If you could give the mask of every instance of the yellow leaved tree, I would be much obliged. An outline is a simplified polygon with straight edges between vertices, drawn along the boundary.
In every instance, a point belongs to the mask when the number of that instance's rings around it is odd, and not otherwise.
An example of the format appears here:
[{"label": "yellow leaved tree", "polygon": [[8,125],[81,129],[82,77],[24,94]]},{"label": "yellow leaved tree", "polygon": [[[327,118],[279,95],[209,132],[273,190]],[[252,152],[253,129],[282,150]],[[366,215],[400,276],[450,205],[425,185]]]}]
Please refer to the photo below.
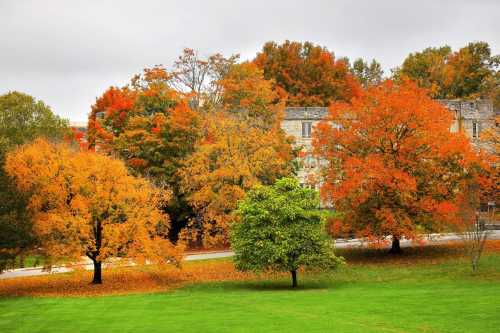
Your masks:
[{"label": "yellow leaved tree", "polygon": [[190,227],[186,231],[186,238],[193,245],[202,245],[206,247],[225,246],[229,243],[229,226],[234,219],[233,212],[237,207],[238,201],[244,198],[248,190],[259,184],[272,184],[276,179],[291,174],[293,153],[291,147],[287,142],[284,134],[277,124],[270,129],[264,129],[249,117],[243,122],[238,116],[222,112],[206,115],[206,137],[195,146],[195,152],[185,159],[183,167],[177,172],[181,180],[181,191],[186,195],[188,203],[195,209],[196,217],[191,220]]},{"label": "yellow leaved tree", "polygon": [[62,144],[53,144],[40,139],[31,144],[22,146],[7,155],[5,167],[6,171],[14,180],[19,190],[30,194],[28,207],[34,218],[34,229],[41,242],[44,253],[55,260],[62,259],[78,260],[83,256],[89,257],[94,265],[93,283],[98,284],[102,283],[101,272],[102,263],[118,257],[130,259],[137,263],[142,263],[147,260],[159,263],[178,262],[182,254],[182,246],[175,246],[165,238],[171,224],[168,216],[163,215],[157,206],[169,199],[170,193],[161,192],[144,179],[131,176],[122,161],[88,151],[75,151]]}]

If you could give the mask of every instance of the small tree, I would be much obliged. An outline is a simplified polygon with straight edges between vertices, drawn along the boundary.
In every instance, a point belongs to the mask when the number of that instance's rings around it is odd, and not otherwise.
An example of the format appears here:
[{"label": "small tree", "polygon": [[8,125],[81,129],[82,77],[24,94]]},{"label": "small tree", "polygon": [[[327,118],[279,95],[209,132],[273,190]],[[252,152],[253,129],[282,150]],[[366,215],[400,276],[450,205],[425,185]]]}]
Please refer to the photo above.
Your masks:
[{"label": "small tree", "polygon": [[324,220],[321,213],[318,209],[319,200],[315,191],[308,189],[301,188],[296,180],[292,178],[282,178],[271,186],[258,186],[251,190],[240,204],[236,213],[241,219],[232,225],[231,240],[232,247],[236,254],[234,258],[237,269],[257,271],[265,270],[290,271],[292,279],[292,287],[297,287],[297,270],[304,266],[325,269],[333,269],[343,262],[343,258],[334,256],[333,244],[327,235],[324,228]]},{"label": "small tree", "polygon": [[[499,180],[498,159],[497,155],[488,155],[482,154],[480,163],[474,165],[469,170],[468,176],[462,183],[457,199],[458,209],[453,219],[455,223],[455,230],[462,235],[467,253],[470,257],[472,270],[476,272],[489,232],[486,224],[492,223],[495,219],[496,211],[495,206],[495,202],[499,196]],[[480,207],[487,204],[487,213]]]}]

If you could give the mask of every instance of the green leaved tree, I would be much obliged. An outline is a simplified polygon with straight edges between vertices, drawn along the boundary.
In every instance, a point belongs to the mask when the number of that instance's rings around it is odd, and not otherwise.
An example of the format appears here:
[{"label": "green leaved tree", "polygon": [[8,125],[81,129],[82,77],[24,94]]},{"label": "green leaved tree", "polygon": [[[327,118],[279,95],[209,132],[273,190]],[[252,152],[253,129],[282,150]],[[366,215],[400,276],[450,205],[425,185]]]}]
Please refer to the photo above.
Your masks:
[{"label": "green leaved tree", "polygon": [[335,256],[332,242],[325,231],[323,214],[319,210],[319,200],[317,194],[314,190],[301,188],[297,180],[293,178],[282,178],[273,185],[269,186],[258,186],[251,190],[240,204],[236,213],[241,220],[233,224],[231,232],[231,242],[235,255],[234,259],[237,269],[245,271],[260,271],[264,270],[283,271],[291,273],[293,287],[297,287],[297,271],[302,267],[321,269],[333,269],[343,262],[343,258]]},{"label": "green leaved tree", "polygon": [[365,61],[361,58],[355,60],[350,68],[351,73],[358,78],[358,80],[363,87],[367,87],[379,84],[382,80],[384,74],[382,69],[381,64],[374,59],[369,63]]}]

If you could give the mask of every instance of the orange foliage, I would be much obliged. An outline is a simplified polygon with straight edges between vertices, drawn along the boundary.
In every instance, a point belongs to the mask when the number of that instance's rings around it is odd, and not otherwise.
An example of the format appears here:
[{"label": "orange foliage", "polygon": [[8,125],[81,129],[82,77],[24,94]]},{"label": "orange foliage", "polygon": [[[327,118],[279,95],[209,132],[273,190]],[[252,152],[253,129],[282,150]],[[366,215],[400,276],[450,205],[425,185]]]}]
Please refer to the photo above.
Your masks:
[{"label": "orange foliage", "polygon": [[354,232],[359,236],[379,239],[388,235],[415,238],[420,231],[437,231],[445,229],[457,210],[456,195],[467,172],[478,159],[463,133],[450,133],[452,116],[442,105],[428,97],[427,92],[408,81],[403,81],[399,86],[387,81],[378,86],[370,88],[359,97],[352,100],[352,104],[338,103],[331,106],[329,119],[319,124],[313,139],[316,154],[329,163],[324,171],[325,181],[321,190],[324,201],[333,198],[333,204],[344,216],[333,224],[335,231]]},{"label": "orange foliage", "polygon": [[64,137],[64,141],[68,144],[73,144],[73,143],[78,145],[80,149],[87,149],[88,145],[85,139],[85,133],[73,127],[70,128],[70,133],[69,133]]},{"label": "orange foliage", "polygon": [[114,135],[120,133],[128,115],[132,110],[136,101],[137,96],[135,92],[126,87],[122,88],[110,87],[96,102],[92,107],[91,113],[89,117],[88,132],[88,137],[89,147],[94,148],[96,145],[103,149],[107,148]]},{"label": "orange foliage", "polygon": [[481,140],[487,144],[495,155],[499,158],[500,158],[500,115],[497,115],[495,119],[495,124],[490,127],[484,130],[481,134]]},{"label": "orange foliage", "polygon": [[186,159],[178,174],[181,179],[181,191],[185,193],[189,203],[197,211],[197,216],[192,222],[195,231],[201,232],[204,246],[226,245],[228,241],[228,235],[229,225],[233,220],[232,212],[248,190],[258,184],[270,184],[277,179],[290,173],[291,169],[292,150],[279,126],[275,124],[271,129],[263,129],[259,126],[251,126],[254,122],[250,119],[244,122],[230,115],[221,112],[208,115],[206,119],[206,133],[207,139],[199,142],[196,147],[195,152]]},{"label": "orange foliage", "polygon": [[171,76],[163,67],[157,66],[149,69],[145,69],[142,75],[136,75],[132,80],[130,85],[122,88],[111,87],[94,103],[89,119],[88,137],[90,147],[97,147],[100,152],[113,153],[118,153],[131,168],[143,175],[154,176],[157,183],[166,180],[168,185],[173,186],[172,175],[179,166],[181,160],[192,148],[199,135],[198,118],[197,113],[190,109],[186,97],[173,89],[169,84]]},{"label": "orange foliage", "polygon": [[8,155],[5,164],[6,171],[15,181],[17,188],[24,193],[31,193],[28,208],[33,216],[35,233],[40,240],[45,255],[56,259],[61,258],[78,260],[83,256],[87,256],[98,264],[117,256],[127,256],[140,263],[146,260],[151,260],[164,263],[170,260],[179,260],[183,247],[175,247],[164,238],[169,229],[169,218],[161,213],[157,208],[171,196],[168,192],[160,192],[144,179],[131,177],[121,161],[87,151],[75,152],[63,145],[52,145],[40,139],[33,143],[19,148]]},{"label": "orange foliage", "polygon": [[254,63],[245,62],[240,64],[232,65],[227,73],[219,83],[222,89],[222,104],[227,111],[234,112],[246,112],[249,117],[262,119],[264,124],[268,124],[271,126],[279,120],[284,106],[280,101],[280,96],[273,88],[273,81],[264,80],[263,71],[257,67]]},{"label": "orange foliage", "polygon": [[358,82],[351,74],[345,61],[335,59],[334,55],[326,49],[308,42],[303,43],[286,41],[281,46],[273,42],[266,43],[261,52],[257,54],[254,63],[263,70],[266,79],[274,80],[278,91],[285,91],[288,97],[287,106],[328,106],[333,101],[348,101],[359,94],[361,89]]},{"label": "orange foliage", "polygon": [[214,262],[207,262],[187,263],[183,265],[182,269],[170,266],[147,266],[109,269],[104,272],[104,283],[100,285],[87,284],[91,273],[82,270],[69,274],[60,274],[2,280],[0,287],[0,296],[85,296],[150,292],[160,292],[181,287],[188,283],[192,283],[216,281],[237,281],[254,280],[259,277],[272,278],[281,275],[274,273],[265,273],[258,275],[248,272],[242,272],[235,270],[233,263],[228,261],[216,261]]}]

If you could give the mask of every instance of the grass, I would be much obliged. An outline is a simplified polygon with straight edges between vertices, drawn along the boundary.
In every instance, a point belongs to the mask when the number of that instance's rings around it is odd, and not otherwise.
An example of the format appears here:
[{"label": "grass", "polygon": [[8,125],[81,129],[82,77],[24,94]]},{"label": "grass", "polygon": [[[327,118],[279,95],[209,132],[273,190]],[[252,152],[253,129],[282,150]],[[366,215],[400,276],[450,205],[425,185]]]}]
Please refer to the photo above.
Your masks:
[{"label": "grass", "polygon": [[[423,250],[412,250],[395,259],[386,255],[383,251],[358,251],[344,252],[351,264],[332,274],[317,274],[311,273],[299,275],[300,289],[290,290],[288,276],[265,277],[257,281],[254,276],[232,276],[233,281],[190,283],[179,289],[157,293],[91,297],[0,297],[0,332],[296,332],[500,332],[500,252],[488,252],[482,260],[479,272],[472,274],[468,262],[453,250],[436,247]],[[230,263],[226,260],[194,263],[186,269],[202,275],[214,267],[226,269]]]},{"label": "grass", "polygon": [[45,262],[43,256],[37,255],[32,255],[24,258],[23,266],[22,264],[21,266],[21,262],[20,258],[17,258],[16,263],[17,268],[25,267],[26,268],[32,267],[43,266]]}]

